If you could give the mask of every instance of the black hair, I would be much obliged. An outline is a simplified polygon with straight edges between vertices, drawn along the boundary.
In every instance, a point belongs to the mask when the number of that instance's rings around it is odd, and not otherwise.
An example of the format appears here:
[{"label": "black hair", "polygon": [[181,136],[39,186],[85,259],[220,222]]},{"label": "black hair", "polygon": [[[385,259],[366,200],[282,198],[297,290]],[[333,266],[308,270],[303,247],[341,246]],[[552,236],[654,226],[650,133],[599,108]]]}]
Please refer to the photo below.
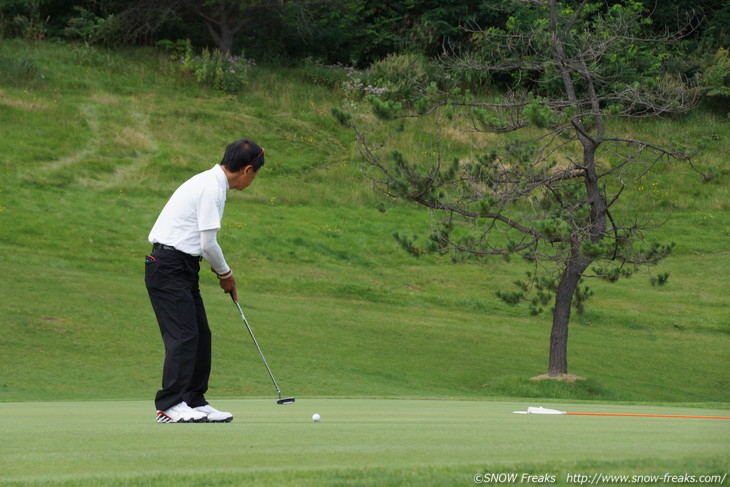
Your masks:
[{"label": "black hair", "polygon": [[224,155],[220,165],[227,168],[230,172],[237,172],[246,166],[251,165],[256,173],[264,164],[264,150],[254,142],[248,139],[241,139],[229,144],[226,148]]}]

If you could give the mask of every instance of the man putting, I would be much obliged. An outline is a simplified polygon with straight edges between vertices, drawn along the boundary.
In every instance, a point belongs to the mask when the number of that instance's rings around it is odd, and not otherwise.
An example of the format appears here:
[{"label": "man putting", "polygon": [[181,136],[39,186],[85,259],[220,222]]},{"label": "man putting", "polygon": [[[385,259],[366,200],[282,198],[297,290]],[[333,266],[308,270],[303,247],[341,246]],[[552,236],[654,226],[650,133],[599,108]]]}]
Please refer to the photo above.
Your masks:
[{"label": "man putting", "polygon": [[149,235],[149,241],[153,246],[152,253],[146,257],[145,282],[151,303],[157,319],[165,348],[162,387],[156,394],[157,422],[164,423],[193,422],[231,422],[233,417],[232,413],[217,411],[205,399],[211,368],[211,333],[199,288],[200,262],[204,257],[218,277],[222,289],[237,301],[236,282],[216,239],[224,210],[227,189],[243,190],[251,184],[264,162],[264,150],[251,140],[242,139],[227,145],[221,163],[189,179],[176,190],[162,210]]}]

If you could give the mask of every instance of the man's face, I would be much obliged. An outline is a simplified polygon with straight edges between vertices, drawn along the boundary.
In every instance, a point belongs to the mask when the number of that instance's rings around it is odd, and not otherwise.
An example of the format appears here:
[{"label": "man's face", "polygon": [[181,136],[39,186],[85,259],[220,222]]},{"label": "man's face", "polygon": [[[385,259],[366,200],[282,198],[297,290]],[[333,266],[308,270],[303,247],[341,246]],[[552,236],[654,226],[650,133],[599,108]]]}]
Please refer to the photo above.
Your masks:
[{"label": "man's face", "polygon": [[251,184],[257,175],[257,171],[254,170],[253,166],[249,165],[243,168],[237,173],[235,173],[233,184],[231,184],[231,189],[243,190]]}]

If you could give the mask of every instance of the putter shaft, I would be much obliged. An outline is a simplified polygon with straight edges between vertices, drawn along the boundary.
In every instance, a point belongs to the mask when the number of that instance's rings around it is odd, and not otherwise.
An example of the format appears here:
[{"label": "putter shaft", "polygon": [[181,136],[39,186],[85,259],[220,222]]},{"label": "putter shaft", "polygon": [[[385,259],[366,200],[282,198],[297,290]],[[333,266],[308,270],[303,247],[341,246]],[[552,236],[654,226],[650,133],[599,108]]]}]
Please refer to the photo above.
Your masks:
[{"label": "putter shaft", "polygon": [[281,392],[279,387],[269,366],[261,349],[249,324],[244,314],[240,305],[237,301],[233,301],[238,309],[240,314],[251,337],[257,349],[268,372],[273,383],[274,384],[280,400],[281,400]]}]

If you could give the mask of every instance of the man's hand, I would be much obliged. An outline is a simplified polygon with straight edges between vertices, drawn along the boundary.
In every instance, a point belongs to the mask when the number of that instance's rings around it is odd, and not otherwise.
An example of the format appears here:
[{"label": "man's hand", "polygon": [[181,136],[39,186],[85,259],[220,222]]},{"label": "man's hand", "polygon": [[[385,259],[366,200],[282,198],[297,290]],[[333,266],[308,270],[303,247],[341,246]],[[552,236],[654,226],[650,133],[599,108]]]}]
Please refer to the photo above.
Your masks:
[{"label": "man's hand", "polygon": [[220,279],[219,283],[221,288],[223,289],[226,294],[231,294],[232,299],[236,302],[238,302],[236,290],[236,283],[235,278],[232,276],[226,279]]}]

